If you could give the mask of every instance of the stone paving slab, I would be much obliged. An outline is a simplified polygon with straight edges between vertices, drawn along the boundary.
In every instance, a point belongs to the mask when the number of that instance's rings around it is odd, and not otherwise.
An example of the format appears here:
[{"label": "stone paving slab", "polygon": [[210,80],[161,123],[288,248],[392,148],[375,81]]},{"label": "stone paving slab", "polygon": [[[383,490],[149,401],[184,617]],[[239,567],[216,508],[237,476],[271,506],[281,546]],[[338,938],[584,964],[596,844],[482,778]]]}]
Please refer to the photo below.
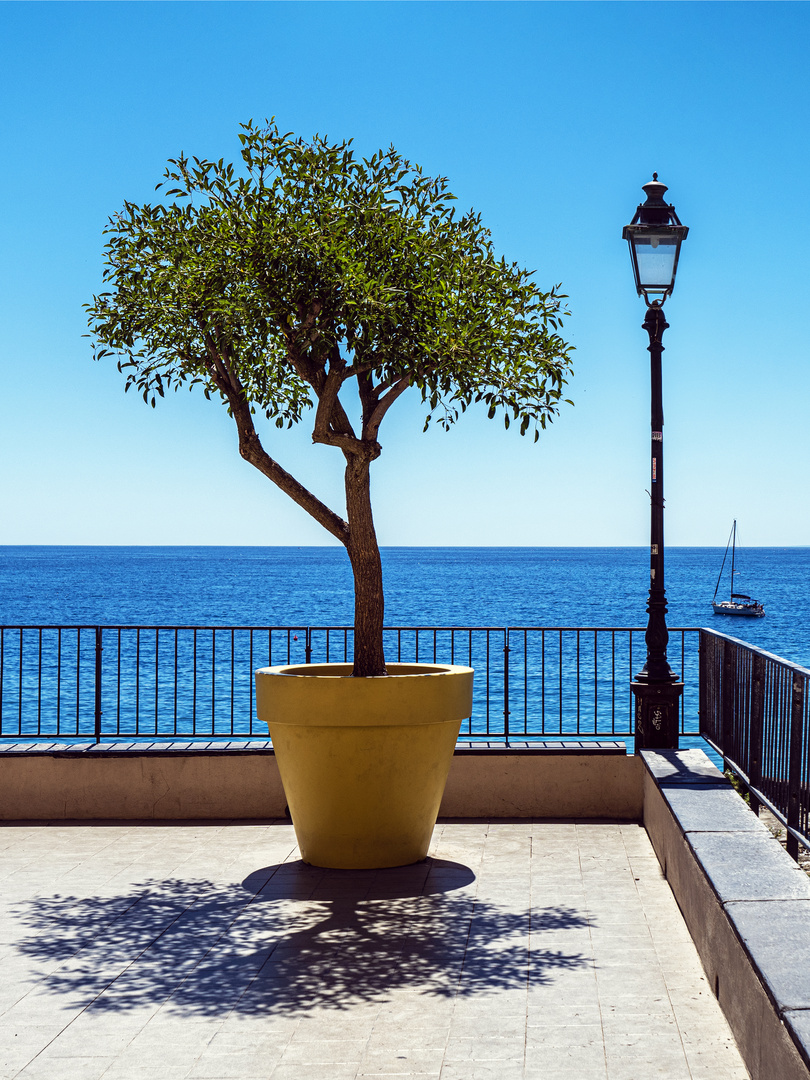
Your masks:
[{"label": "stone paving slab", "polygon": [[291,825],[283,822],[17,824],[0,827],[0,1080],[357,1080],[362,1077],[450,1080],[742,1080],[749,1076],[704,976],[688,933],[641,825],[537,822],[440,822],[428,861],[412,867],[378,872],[321,871],[300,862]]}]

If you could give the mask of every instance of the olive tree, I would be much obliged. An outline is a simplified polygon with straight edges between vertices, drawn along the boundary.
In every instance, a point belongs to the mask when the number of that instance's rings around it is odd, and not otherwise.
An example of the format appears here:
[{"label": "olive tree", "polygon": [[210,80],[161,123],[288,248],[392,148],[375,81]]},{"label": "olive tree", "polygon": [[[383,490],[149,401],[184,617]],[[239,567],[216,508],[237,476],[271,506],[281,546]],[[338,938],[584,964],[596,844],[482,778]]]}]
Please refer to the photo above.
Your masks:
[{"label": "olive tree", "polygon": [[[170,389],[196,386],[225,405],[237,428],[240,455],[273,482],[345,546],[353,570],[355,593],[354,675],[384,675],[382,569],[370,498],[370,465],[380,454],[379,427],[391,407],[409,388],[422,396],[427,420],[448,428],[474,403],[535,436],[557,414],[569,371],[571,347],[560,337],[564,298],[557,287],[541,292],[529,271],[495,256],[490,234],[476,212],[457,214],[446,178],[431,178],[392,148],[362,159],[348,142],[334,143],[319,135],[308,141],[280,131],[273,121],[260,125],[241,125],[241,166],[182,155],[168,162],[155,204],[126,203],[106,227],[104,289],[86,308],[95,357],[116,356],[128,389],[135,386],[152,405]],[[265,451],[256,422],[264,416],[283,429],[311,417],[313,442],[335,447],[345,460],[345,512],[333,510]]]}]

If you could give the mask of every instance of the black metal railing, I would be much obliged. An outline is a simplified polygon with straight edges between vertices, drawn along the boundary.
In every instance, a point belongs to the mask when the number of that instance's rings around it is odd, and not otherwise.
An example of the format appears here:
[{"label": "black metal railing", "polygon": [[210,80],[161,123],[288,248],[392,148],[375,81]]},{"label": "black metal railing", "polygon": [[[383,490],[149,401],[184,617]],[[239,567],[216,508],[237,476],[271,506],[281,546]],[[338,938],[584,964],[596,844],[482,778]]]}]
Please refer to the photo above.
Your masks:
[{"label": "black metal railing", "polygon": [[732,637],[700,630],[700,733],[723,756],[726,766],[740,777],[749,790],[751,806],[756,812],[763,803],[785,826],[787,851],[798,859],[798,846],[810,847],[810,670],[758,649]]},{"label": "black metal railing", "polygon": [[[258,666],[350,660],[354,647],[351,627],[272,627],[0,626],[0,740],[43,740],[266,738],[266,730],[255,716],[253,673]],[[396,627],[385,630],[388,660],[470,664],[476,671],[472,717],[462,727],[462,738],[509,742],[529,739],[631,737],[634,731],[633,700],[628,684],[646,655],[643,628],[509,627]],[[749,788],[752,807],[767,806],[785,826],[788,850],[796,857],[799,844],[810,848],[810,671],[726,635],[704,629],[680,628],[670,631],[669,658],[686,683],[681,705],[680,728],[682,735],[702,735]]]},{"label": "black metal railing", "polygon": [[[0,626],[0,739],[16,739],[202,738],[267,737],[255,715],[253,673],[258,666],[350,660],[354,638],[350,627],[272,627]],[[476,668],[473,714],[461,730],[464,739],[523,740],[530,738],[630,737],[634,731],[633,702],[628,683],[646,654],[643,628],[501,627],[394,627],[385,630],[386,657],[391,661],[462,663]],[[681,731],[697,735],[698,630],[678,629],[670,631],[670,657],[688,683],[681,710]]]}]

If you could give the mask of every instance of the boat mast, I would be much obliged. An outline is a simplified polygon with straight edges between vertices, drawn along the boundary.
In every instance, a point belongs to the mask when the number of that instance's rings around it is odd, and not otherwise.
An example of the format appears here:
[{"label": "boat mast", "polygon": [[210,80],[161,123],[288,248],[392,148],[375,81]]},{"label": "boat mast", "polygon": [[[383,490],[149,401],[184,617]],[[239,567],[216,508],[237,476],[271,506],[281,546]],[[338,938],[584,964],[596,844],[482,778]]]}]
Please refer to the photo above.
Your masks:
[{"label": "boat mast", "polygon": [[732,552],[731,575],[731,581],[730,598],[733,602],[734,594],[735,553],[736,549],[736,520],[734,518],[732,532]]},{"label": "boat mast", "polygon": [[[731,544],[732,536],[734,532],[734,527],[737,525],[735,520],[733,528],[728,540],[724,555],[713,598],[713,602],[716,598],[725,564],[728,553],[728,549]],[[733,571],[732,573],[732,592],[733,590]]]}]

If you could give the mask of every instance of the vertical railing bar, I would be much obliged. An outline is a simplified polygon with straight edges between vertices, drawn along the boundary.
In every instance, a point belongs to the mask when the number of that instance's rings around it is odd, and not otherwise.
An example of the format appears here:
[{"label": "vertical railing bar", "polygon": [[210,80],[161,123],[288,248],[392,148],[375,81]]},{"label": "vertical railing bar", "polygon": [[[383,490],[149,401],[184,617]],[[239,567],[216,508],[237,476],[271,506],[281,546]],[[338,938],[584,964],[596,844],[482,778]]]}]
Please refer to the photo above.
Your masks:
[{"label": "vertical railing bar", "polygon": [[724,766],[728,765],[726,760],[733,755],[733,719],[734,693],[735,689],[733,676],[735,671],[736,647],[733,642],[726,640],[723,644],[722,679],[721,684],[721,725],[723,744]]},{"label": "vertical railing bar", "polygon": [[594,735],[598,734],[598,632],[595,628],[594,633],[594,699]]},{"label": "vertical railing bar", "polygon": [[710,725],[708,717],[710,696],[709,675],[709,669],[707,653],[709,645],[704,631],[700,629],[698,641],[698,727],[701,734],[709,733]]},{"label": "vertical railing bar", "polygon": [[561,628],[559,631],[559,653],[558,657],[559,667],[559,734],[563,735],[563,643],[563,633]]},{"label": "vertical railing bar", "polygon": [[95,629],[95,654],[94,707],[94,736],[96,744],[100,743],[102,735],[102,666],[103,630],[98,625]]},{"label": "vertical railing bar", "polygon": [[77,627],[77,645],[76,668],[76,735],[80,734],[80,679],[81,657],[81,629]]},{"label": "vertical railing bar", "polygon": [[197,713],[197,628],[193,628],[193,666],[192,689],[192,734],[196,736],[197,732],[197,725],[196,721]]},{"label": "vertical railing bar", "polygon": [[232,736],[234,732],[234,688],[235,666],[235,630],[231,627],[231,661],[230,684],[230,732]]},{"label": "vertical railing bar", "polygon": [[790,830],[797,830],[800,824],[801,774],[803,732],[804,689],[803,680],[799,672],[793,671],[791,682],[790,743],[790,753],[788,771],[788,803],[786,841],[786,852],[798,863],[798,840]]},{"label": "vertical railing bar", "polygon": [[[61,658],[62,650],[62,627],[60,626],[57,631],[57,678],[56,723],[56,731],[57,735],[61,733],[61,680],[62,662]],[[2,712],[2,631],[0,631],[0,715]]]},{"label": "vertical railing bar", "polygon": [[254,628],[249,629],[249,699],[248,722],[248,733],[252,735],[254,733],[253,716],[253,697],[254,675],[254,646],[253,642],[254,638]]},{"label": "vertical railing bar", "polygon": [[523,636],[523,732],[526,736],[529,732],[529,632],[524,629]]},{"label": "vertical railing bar", "polygon": [[23,690],[23,628],[19,628],[19,652],[18,675],[18,732],[22,735]]},{"label": "vertical railing bar", "polygon": [[[778,758],[778,732],[776,718],[776,699],[778,691],[777,668],[770,662],[766,662],[767,677],[766,690],[766,702],[768,725],[768,761],[772,763],[776,762]],[[776,794],[773,776],[768,779],[767,793],[773,802]]]},{"label": "vertical railing bar", "polygon": [[177,713],[178,705],[178,644],[179,628],[174,627],[174,672],[173,677],[174,681],[173,698],[173,728],[175,735],[178,733]]},{"label": "vertical railing bar", "polygon": [[38,631],[38,676],[37,699],[37,735],[41,736],[41,719],[42,697],[42,626]]},{"label": "vertical railing bar", "polygon": [[[762,784],[763,735],[765,698],[764,700],[765,664],[764,657],[755,653],[752,659],[752,685],[749,745],[749,778],[751,787],[761,790]],[[749,796],[750,808],[758,815],[760,810],[760,802],[752,790]]]},{"label": "vertical railing bar", "polygon": [[580,723],[580,630],[577,628],[576,635],[576,731],[579,736],[581,730]]},{"label": "vertical railing bar", "polygon": [[159,632],[159,628],[155,627],[155,683],[154,706],[154,721],[155,733],[157,736],[159,724]]},{"label": "vertical railing bar", "polygon": [[[212,667],[211,680],[211,731],[212,737],[216,732],[216,719],[215,712],[216,690],[216,626],[212,630],[212,646],[211,661]],[[289,651],[289,641],[290,633],[288,630],[288,653]]]},{"label": "vertical railing bar", "polygon": [[613,628],[610,633],[610,669],[611,673],[610,677],[611,681],[610,694],[610,729],[612,734],[616,734],[616,632]]},{"label": "vertical railing bar", "polygon": [[486,631],[486,734],[490,735],[490,643],[490,631],[488,628]]},{"label": "vertical railing bar", "polygon": [[[635,733],[636,720],[635,717],[633,693],[628,684],[629,716],[628,725],[631,735]],[[633,632],[632,629],[628,631],[629,647],[628,659],[629,665],[628,675],[631,683],[633,680]]]},{"label": "vertical railing bar", "polygon": [[[777,714],[781,736],[782,768],[780,780],[787,774],[789,759],[789,746],[790,732],[789,721],[785,724],[784,700],[785,696],[785,689],[784,685],[785,675],[785,670],[779,667],[777,682],[778,691],[776,700]],[[781,801],[783,808],[787,807],[788,791],[786,787],[782,792]],[[787,730],[787,744],[785,740],[785,734]]]},{"label": "vertical railing bar", "polygon": [[117,628],[117,676],[116,699],[116,734],[120,736],[121,704],[121,628]]},{"label": "vertical railing bar", "polygon": [[136,683],[135,706],[135,726],[136,734],[140,734],[140,627],[136,629]]},{"label": "vertical railing bar", "polygon": [[546,733],[545,708],[545,628],[541,632],[541,731],[544,736]]},{"label": "vertical railing bar", "polygon": [[504,704],[504,737],[505,745],[509,745],[510,722],[509,721],[509,659],[510,655],[509,634],[508,627],[503,630],[504,637],[503,660],[503,682]]}]

